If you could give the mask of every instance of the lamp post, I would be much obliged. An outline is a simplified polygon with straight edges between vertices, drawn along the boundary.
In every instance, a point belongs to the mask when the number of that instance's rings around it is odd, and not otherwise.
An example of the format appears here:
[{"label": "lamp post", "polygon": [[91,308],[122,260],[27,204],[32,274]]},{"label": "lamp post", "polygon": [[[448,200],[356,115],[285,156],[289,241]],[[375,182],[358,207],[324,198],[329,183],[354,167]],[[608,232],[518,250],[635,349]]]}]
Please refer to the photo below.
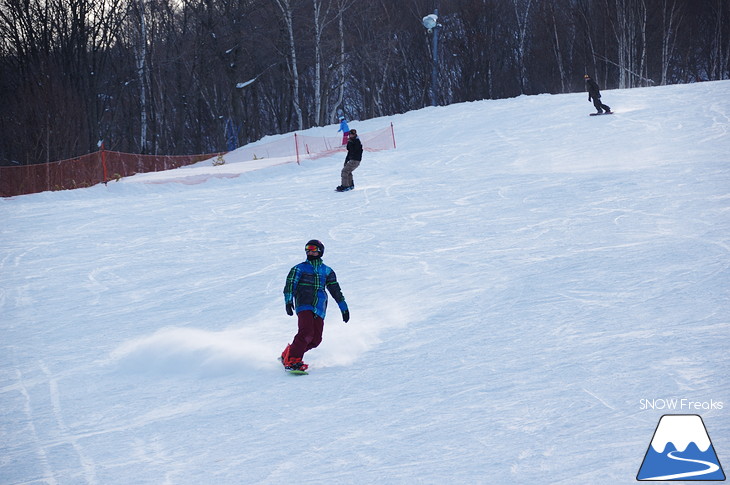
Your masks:
[{"label": "lamp post", "polygon": [[438,9],[435,9],[433,14],[429,14],[422,19],[423,26],[426,28],[428,33],[432,33],[433,37],[432,46],[432,74],[431,97],[431,102],[432,106],[437,106],[437,94],[438,72],[438,31],[441,26],[438,22]]},{"label": "lamp post", "polygon": [[239,82],[234,86],[240,93],[240,104],[236,99],[232,103],[234,113],[233,118],[229,117],[226,119],[224,131],[226,140],[227,151],[232,151],[239,147],[239,133],[243,138],[243,129],[245,122],[243,118],[245,114],[245,93],[244,89],[255,82],[259,76],[254,77],[254,78],[244,82]]},{"label": "lamp post", "polygon": [[[229,147],[233,146],[233,149],[237,148],[239,142],[238,137],[240,131],[241,133],[246,121],[242,121],[238,128],[235,125],[229,117],[225,127],[227,143],[230,151],[233,150]],[[279,64],[278,62],[270,65],[253,78],[243,82],[238,82],[234,87],[241,92],[241,110],[245,111],[243,104],[245,96],[243,89],[251,85],[260,77],[270,69]],[[234,103],[234,112],[237,112],[238,103]],[[235,119],[239,119],[243,116],[243,112],[240,116],[236,113]],[[233,51],[232,49],[227,52]]]}]

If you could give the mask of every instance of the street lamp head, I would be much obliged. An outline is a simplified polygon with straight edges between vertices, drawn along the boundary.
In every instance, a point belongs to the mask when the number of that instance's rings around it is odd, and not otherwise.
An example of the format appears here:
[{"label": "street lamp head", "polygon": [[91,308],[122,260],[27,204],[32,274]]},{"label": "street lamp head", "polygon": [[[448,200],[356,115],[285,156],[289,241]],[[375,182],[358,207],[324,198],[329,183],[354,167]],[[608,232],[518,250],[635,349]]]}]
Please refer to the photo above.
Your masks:
[{"label": "street lamp head", "polygon": [[438,23],[438,16],[435,14],[430,14],[422,18],[422,20],[423,26],[430,31],[436,27],[437,27]]},{"label": "street lamp head", "polygon": [[251,84],[256,80],[258,76],[257,77],[252,79],[245,82],[240,82],[236,84],[236,88],[239,89],[241,89]]}]

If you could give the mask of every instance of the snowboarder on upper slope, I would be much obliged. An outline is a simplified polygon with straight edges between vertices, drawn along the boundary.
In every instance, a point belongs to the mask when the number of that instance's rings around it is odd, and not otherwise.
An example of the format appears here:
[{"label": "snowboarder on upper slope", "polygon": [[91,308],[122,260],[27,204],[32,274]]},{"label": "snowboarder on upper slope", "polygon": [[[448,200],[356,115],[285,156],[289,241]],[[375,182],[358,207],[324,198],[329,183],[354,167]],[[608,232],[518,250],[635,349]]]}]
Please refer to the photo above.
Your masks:
[{"label": "snowboarder on upper slope", "polygon": [[597,110],[597,114],[603,114],[605,110],[607,114],[611,113],[611,108],[601,102],[601,96],[599,87],[597,83],[587,74],[585,74],[584,77],[589,95],[588,100],[593,102]]}]

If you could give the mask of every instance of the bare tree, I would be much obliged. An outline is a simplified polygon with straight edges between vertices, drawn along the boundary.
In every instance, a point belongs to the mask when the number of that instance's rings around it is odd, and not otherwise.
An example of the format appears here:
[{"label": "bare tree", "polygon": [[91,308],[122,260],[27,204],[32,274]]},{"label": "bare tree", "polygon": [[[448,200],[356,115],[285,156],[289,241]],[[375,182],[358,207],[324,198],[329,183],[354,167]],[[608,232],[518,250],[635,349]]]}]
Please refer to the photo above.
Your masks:
[{"label": "bare tree", "polygon": [[304,127],[303,115],[300,103],[300,95],[299,91],[300,87],[296,47],[294,36],[294,27],[293,12],[291,0],[273,0],[274,4],[278,7],[285,27],[288,38],[289,61],[288,65],[293,82],[293,97],[292,101],[297,121],[297,129],[302,130]]},{"label": "bare tree", "polygon": [[713,19],[713,27],[711,45],[711,62],[709,75],[711,79],[717,79],[727,75],[730,61],[730,32],[727,32],[730,21],[730,7],[727,0],[714,0],[711,4]]},{"label": "bare tree", "polygon": [[349,6],[344,0],[338,0],[337,23],[338,27],[339,51],[339,57],[336,70],[335,68],[332,73],[337,73],[335,83],[335,98],[329,113],[328,122],[334,122],[337,118],[337,113],[342,105],[344,98],[345,80],[346,74],[345,51],[344,13]]},{"label": "bare tree", "polygon": [[517,39],[516,55],[519,72],[519,83],[521,95],[526,93],[527,77],[527,72],[525,59],[528,45],[528,32],[530,16],[530,11],[532,4],[532,0],[513,0],[514,11],[517,24],[516,41]]},{"label": "bare tree", "polygon": [[327,25],[331,4],[330,0],[325,3],[322,0],[312,0],[313,12],[314,44],[314,101],[313,120],[315,125],[321,125],[323,114],[322,107],[322,49],[323,35]]},{"label": "bare tree", "polygon": [[678,35],[678,30],[681,25],[685,3],[680,0],[661,0],[662,27],[661,34],[661,70],[660,85],[666,85],[668,80],[668,72],[673,61]]},{"label": "bare tree", "polygon": [[139,0],[135,5],[139,20],[139,39],[137,48],[135,53],[136,57],[137,77],[139,85],[140,115],[140,130],[139,147],[140,153],[147,153],[148,104],[147,103],[147,68],[146,64],[147,54],[147,45],[148,43],[146,21],[145,4],[145,0]]},{"label": "bare tree", "polygon": [[614,19],[613,26],[617,44],[619,76],[619,88],[626,88],[638,85],[637,81],[647,80],[645,73],[647,11],[645,0],[613,0]]}]

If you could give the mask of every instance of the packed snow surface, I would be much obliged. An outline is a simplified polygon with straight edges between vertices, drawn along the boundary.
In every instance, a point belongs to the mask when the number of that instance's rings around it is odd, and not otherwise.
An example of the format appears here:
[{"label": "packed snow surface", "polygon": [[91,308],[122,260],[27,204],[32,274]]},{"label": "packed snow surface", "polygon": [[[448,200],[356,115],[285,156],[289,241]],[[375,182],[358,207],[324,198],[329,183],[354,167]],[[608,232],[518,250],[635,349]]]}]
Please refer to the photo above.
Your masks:
[{"label": "packed snow surface", "polygon": [[[397,150],[367,153],[355,174],[355,191],[335,193],[344,154],[290,164],[260,163],[250,171],[230,153],[228,166],[169,171],[78,190],[0,199],[0,484],[631,484],[662,414],[701,414],[721,463],[730,464],[730,81],[602,92],[614,116],[588,117],[593,108],[585,93],[531,96],[428,108],[396,116],[349,123],[361,133],[394,123]],[[346,325],[331,300],[322,345],[306,354],[310,376],[287,376],[276,359],[296,331],[296,318],[286,316],[282,292],[288,270],[304,259],[303,243],[315,237],[326,244],[325,260],[336,272],[353,317]],[[305,132],[337,137],[337,124]]]}]

